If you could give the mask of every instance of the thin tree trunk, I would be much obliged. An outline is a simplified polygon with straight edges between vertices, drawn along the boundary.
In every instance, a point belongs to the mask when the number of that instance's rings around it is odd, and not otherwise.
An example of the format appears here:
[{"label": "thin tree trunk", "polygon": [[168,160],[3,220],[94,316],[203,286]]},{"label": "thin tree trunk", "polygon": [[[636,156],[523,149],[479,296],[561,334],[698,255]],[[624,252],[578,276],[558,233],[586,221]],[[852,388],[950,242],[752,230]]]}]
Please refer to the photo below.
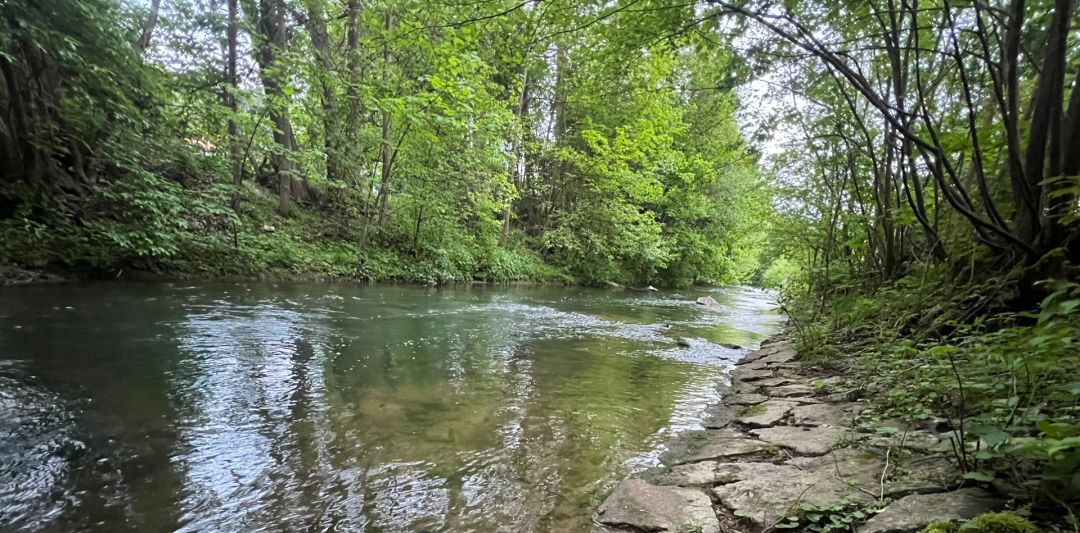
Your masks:
[{"label": "thin tree trunk", "polygon": [[229,152],[232,163],[232,181],[236,189],[232,201],[232,209],[238,209],[240,200],[240,190],[243,178],[243,162],[241,152],[242,143],[240,130],[236,118],[239,111],[236,95],[238,88],[238,0],[228,0],[227,46],[226,79],[228,86],[226,90],[226,102],[231,114],[228,121]]},{"label": "thin tree trunk", "polygon": [[160,4],[160,0],[151,0],[150,10],[147,18],[143,26],[139,37],[135,44],[135,48],[139,54],[143,54],[148,47],[152,37],[153,31],[156,27]]}]

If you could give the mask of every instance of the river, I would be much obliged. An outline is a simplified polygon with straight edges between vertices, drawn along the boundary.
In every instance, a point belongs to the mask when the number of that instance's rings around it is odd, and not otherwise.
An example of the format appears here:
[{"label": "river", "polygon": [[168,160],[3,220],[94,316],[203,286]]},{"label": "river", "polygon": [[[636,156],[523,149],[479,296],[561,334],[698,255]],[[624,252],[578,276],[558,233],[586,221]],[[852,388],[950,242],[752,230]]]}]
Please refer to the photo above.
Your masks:
[{"label": "river", "polygon": [[[717,343],[753,347],[782,324],[769,294],[746,288],[706,289],[652,293],[560,287],[416,286],[291,283],[181,283],[45,285],[0,289],[0,531],[418,531],[588,531],[592,509],[622,477],[655,464],[672,435],[700,428],[708,404],[715,404],[732,362],[746,353]],[[721,304],[708,309],[693,302],[707,294]],[[691,347],[675,346],[677,336],[691,339]]]}]

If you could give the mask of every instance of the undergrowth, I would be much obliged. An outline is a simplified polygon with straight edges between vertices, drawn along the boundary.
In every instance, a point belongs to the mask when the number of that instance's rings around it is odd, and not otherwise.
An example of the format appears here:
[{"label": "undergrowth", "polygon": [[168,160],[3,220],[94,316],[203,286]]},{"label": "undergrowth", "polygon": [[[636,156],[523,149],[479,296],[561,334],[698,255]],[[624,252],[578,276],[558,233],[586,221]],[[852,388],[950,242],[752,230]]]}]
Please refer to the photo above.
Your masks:
[{"label": "undergrowth", "polygon": [[[1079,527],[1075,511],[1080,505],[1080,284],[1069,280],[1047,280],[1020,290],[1021,274],[1012,271],[979,283],[957,281],[942,267],[913,274],[872,292],[838,291],[824,302],[807,294],[785,297],[785,307],[791,312],[802,357],[808,360],[841,368],[849,378],[849,393],[868,399],[873,405],[871,413],[881,419],[898,418],[914,421],[941,418],[954,429],[952,448],[968,482],[984,484],[1031,505],[1035,515],[1074,531]],[[1033,308],[1025,308],[1033,290],[1042,293],[1041,301]]]}]

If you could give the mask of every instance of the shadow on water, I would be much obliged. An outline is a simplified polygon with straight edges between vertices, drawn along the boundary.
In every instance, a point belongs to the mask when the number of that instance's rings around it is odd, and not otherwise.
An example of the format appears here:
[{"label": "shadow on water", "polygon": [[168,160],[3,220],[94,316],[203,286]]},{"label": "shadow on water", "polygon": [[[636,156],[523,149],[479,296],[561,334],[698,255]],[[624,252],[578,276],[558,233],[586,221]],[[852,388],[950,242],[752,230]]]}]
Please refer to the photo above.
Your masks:
[{"label": "shadow on water", "polygon": [[[722,341],[750,348],[780,326],[768,294],[738,288],[650,294],[568,288],[446,288],[296,284],[152,284],[27,287],[0,292],[0,529],[114,531],[119,529],[198,531],[272,530],[439,531],[579,531],[588,527],[591,508],[627,473],[655,464],[669,435],[700,427],[705,406],[717,400],[717,388],[741,351],[718,346]],[[722,305],[706,309],[693,302],[706,291]],[[675,348],[675,337],[691,338],[691,348]]]}]

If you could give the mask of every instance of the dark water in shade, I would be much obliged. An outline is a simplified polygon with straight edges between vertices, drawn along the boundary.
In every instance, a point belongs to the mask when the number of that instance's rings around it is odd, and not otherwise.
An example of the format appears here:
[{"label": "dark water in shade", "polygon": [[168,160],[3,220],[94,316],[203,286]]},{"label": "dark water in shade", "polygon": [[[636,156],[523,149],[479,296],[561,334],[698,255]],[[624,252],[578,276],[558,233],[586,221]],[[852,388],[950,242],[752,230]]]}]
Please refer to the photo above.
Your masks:
[{"label": "dark water in shade", "polygon": [[[326,284],[88,284],[0,289],[0,531],[417,531],[588,531],[592,508],[628,473],[654,464],[671,434],[700,427],[705,405],[718,399],[716,387],[742,352],[717,346],[718,341],[752,346],[779,327],[770,296],[750,289],[689,290],[680,294],[548,288],[365,286]],[[722,306],[706,310],[692,300],[711,294]],[[692,348],[673,347],[676,335],[694,339]]]}]

